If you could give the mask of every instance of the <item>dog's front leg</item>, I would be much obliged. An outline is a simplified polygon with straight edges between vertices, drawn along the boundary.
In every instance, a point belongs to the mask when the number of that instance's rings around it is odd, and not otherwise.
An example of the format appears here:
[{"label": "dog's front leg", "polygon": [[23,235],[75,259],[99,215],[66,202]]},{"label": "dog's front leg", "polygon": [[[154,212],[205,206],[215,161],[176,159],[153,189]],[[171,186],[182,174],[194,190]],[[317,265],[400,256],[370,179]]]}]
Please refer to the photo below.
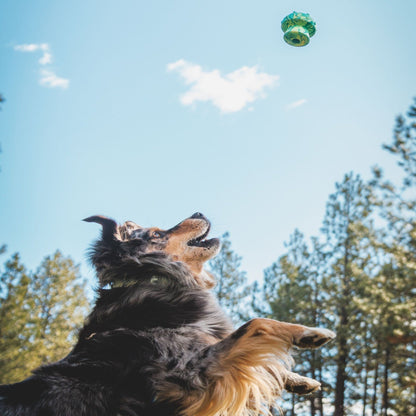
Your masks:
[{"label": "dog's front leg", "polygon": [[[188,403],[183,413],[187,416],[245,416],[253,414],[269,414],[269,407],[274,405],[275,401],[284,388],[301,393],[319,388],[319,383],[311,379],[305,378],[290,372],[292,361],[290,353],[292,346],[297,346],[301,348],[315,348],[322,345],[330,340],[335,336],[334,332],[318,328],[313,328],[266,319],[259,318],[249,321],[223,340],[207,348],[193,364],[199,369],[200,377],[205,383],[204,389],[194,396],[192,402]],[[302,384],[301,390],[295,387]]]}]

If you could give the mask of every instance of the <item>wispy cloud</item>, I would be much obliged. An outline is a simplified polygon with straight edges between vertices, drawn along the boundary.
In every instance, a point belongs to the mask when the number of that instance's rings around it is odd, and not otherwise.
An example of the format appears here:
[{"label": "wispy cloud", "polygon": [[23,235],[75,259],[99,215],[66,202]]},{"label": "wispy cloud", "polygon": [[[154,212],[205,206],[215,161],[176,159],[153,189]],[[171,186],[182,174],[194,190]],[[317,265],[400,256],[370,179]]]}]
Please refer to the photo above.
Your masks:
[{"label": "wispy cloud", "polygon": [[41,76],[39,83],[44,86],[48,87],[53,88],[57,87],[65,89],[68,88],[69,84],[69,80],[64,78],[59,77],[52,71],[44,69],[43,68],[40,72]]},{"label": "wispy cloud", "polygon": [[38,62],[42,65],[50,64],[52,61],[52,54],[51,54],[49,45],[46,43],[42,43],[44,44],[29,44],[15,45],[14,49],[21,52],[32,52],[41,51],[43,52],[42,56],[39,60]]},{"label": "wispy cloud", "polygon": [[45,52],[41,58],[40,58],[38,62],[42,65],[50,64],[52,61],[52,54],[48,52]]},{"label": "wispy cloud", "polygon": [[[52,52],[48,43],[42,43],[40,44],[26,44],[16,45],[14,48],[16,51],[34,53],[32,52],[42,52],[42,56],[39,58],[38,62],[41,66],[45,66],[51,64],[53,60]],[[40,69],[40,78],[39,83],[44,86],[52,88],[61,88],[66,89],[69,85],[69,80],[64,78],[59,77],[50,69]]]},{"label": "wispy cloud", "polygon": [[182,77],[187,85],[190,85],[189,90],[180,97],[180,101],[183,105],[188,106],[198,101],[205,102],[210,102],[219,109],[222,113],[230,113],[242,110],[247,104],[251,103],[260,98],[265,97],[264,89],[267,87],[272,87],[276,85],[279,78],[277,75],[272,75],[259,71],[258,66],[250,67],[245,66],[222,76],[219,70],[215,69],[211,71],[204,71],[201,66],[191,63],[182,59],[167,65],[167,71],[177,71]]},{"label": "wispy cloud", "polygon": [[15,50],[25,52],[32,52],[36,51],[40,49],[41,45],[37,44],[24,44],[20,45],[16,45],[14,48]]},{"label": "wispy cloud", "polygon": [[301,99],[291,103],[286,106],[286,110],[292,110],[307,103],[307,99],[303,98]]}]

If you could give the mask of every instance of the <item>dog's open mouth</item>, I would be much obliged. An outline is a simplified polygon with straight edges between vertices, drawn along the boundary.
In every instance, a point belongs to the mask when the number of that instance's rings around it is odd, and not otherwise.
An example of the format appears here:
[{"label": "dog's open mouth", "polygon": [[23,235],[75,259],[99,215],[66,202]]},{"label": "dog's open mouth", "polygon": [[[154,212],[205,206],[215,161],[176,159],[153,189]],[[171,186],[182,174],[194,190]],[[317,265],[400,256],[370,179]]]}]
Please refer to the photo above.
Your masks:
[{"label": "dog's open mouth", "polygon": [[219,242],[217,238],[210,239],[206,240],[207,235],[208,236],[210,229],[211,228],[209,223],[208,222],[206,230],[200,235],[196,237],[195,237],[187,242],[187,245],[193,247],[210,248],[213,246],[218,244]]}]

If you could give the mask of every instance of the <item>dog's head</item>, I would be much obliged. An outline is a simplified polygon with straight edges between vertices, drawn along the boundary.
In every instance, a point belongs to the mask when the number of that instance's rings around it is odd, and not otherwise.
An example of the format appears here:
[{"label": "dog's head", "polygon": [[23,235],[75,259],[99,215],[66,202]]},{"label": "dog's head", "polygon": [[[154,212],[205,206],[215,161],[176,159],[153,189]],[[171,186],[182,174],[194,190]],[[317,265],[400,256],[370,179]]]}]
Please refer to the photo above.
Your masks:
[{"label": "dog's head", "polygon": [[220,245],[218,238],[206,239],[210,229],[210,223],[206,217],[200,213],[196,213],[172,228],[165,230],[156,227],[144,228],[130,221],[120,225],[110,218],[99,216],[88,217],[83,221],[99,223],[102,227],[102,236],[94,245],[91,254],[91,260],[97,271],[101,284],[113,283],[108,277],[114,273],[106,273],[113,268],[120,268],[125,261],[135,261],[140,265],[140,258],[151,253],[164,255],[174,261],[184,262],[190,270],[201,287],[208,288],[214,286],[214,278],[207,272],[203,268],[204,263],[218,253]]}]

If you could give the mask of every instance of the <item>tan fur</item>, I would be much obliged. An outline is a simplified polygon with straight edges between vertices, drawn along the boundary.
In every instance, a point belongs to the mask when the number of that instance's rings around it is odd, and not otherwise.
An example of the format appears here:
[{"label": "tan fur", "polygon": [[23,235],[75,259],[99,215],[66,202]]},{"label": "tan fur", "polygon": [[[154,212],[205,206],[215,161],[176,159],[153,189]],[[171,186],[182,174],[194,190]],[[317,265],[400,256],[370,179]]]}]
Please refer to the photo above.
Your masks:
[{"label": "tan fur", "polygon": [[196,277],[197,275],[200,284],[204,287],[208,288],[214,286],[214,281],[206,278],[206,275],[200,276],[203,271],[203,266],[206,261],[214,256],[218,253],[218,249],[210,250],[204,248],[187,246],[187,243],[190,239],[198,237],[208,229],[207,223],[203,221],[194,219],[187,219],[179,224],[176,228],[175,232],[171,234],[163,251],[171,256],[174,261],[180,261],[185,262]]},{"label": "tan fur", "polygon": [[[215,280],[212,275],[205,271],[203,268],[205,262],[216,255],[219,250],[219,243],[209,248],[205,247],[188,246],[188,242],[193,239],[198,237],[206,232],[209,228],[209,224],[206,219],[188,218],[180,223],[169,231],[168,237],[162,238],[160,244],[150,245],[146,247],[145,253],[157,251],[161,251],[169,255],[173,261],[180,261],[185,263],[191,271],[200,286],[204,288],[212,288],[215,284]],[[138,225],[131,221],[127,221],[117,228],[115,237],[122,241],[133,240],[136,232],[147,232],[151,234],[159,231],[163,234],[165,231],[156,227],[145,228]]]},{"label": "tan fur", "polygon": [[284,388],[293,362],[290,353],[294,338],[305,332],[305,327],[298,325],[294,325],[267,319],[254,319],[247,324],[247,332],[234,341],[232,335],[219,342],[216,347],[220,352],[216,358],[215,364],[209,367],[206,375],[210,381],[208,386],[197,393],[189,394],[174,386],[164,386],[158,398],[165,400],[173,400],[182,402],[182,416],[245,416],[270,415],[270,407],[275,406],[275,402]]},{"label": "tan fur", "polygon": [[215,371],[210,371],[213,381],[206,392],[199,397],[181,413],[185,416],[239,416],[268,415],[270,406],[275,406],[275,401],[279,396],[285,385],[285,375],[291,362],[291,358],[287,351],[261,337],[255,342],[241,342],[230,355],[219,361]]}]

